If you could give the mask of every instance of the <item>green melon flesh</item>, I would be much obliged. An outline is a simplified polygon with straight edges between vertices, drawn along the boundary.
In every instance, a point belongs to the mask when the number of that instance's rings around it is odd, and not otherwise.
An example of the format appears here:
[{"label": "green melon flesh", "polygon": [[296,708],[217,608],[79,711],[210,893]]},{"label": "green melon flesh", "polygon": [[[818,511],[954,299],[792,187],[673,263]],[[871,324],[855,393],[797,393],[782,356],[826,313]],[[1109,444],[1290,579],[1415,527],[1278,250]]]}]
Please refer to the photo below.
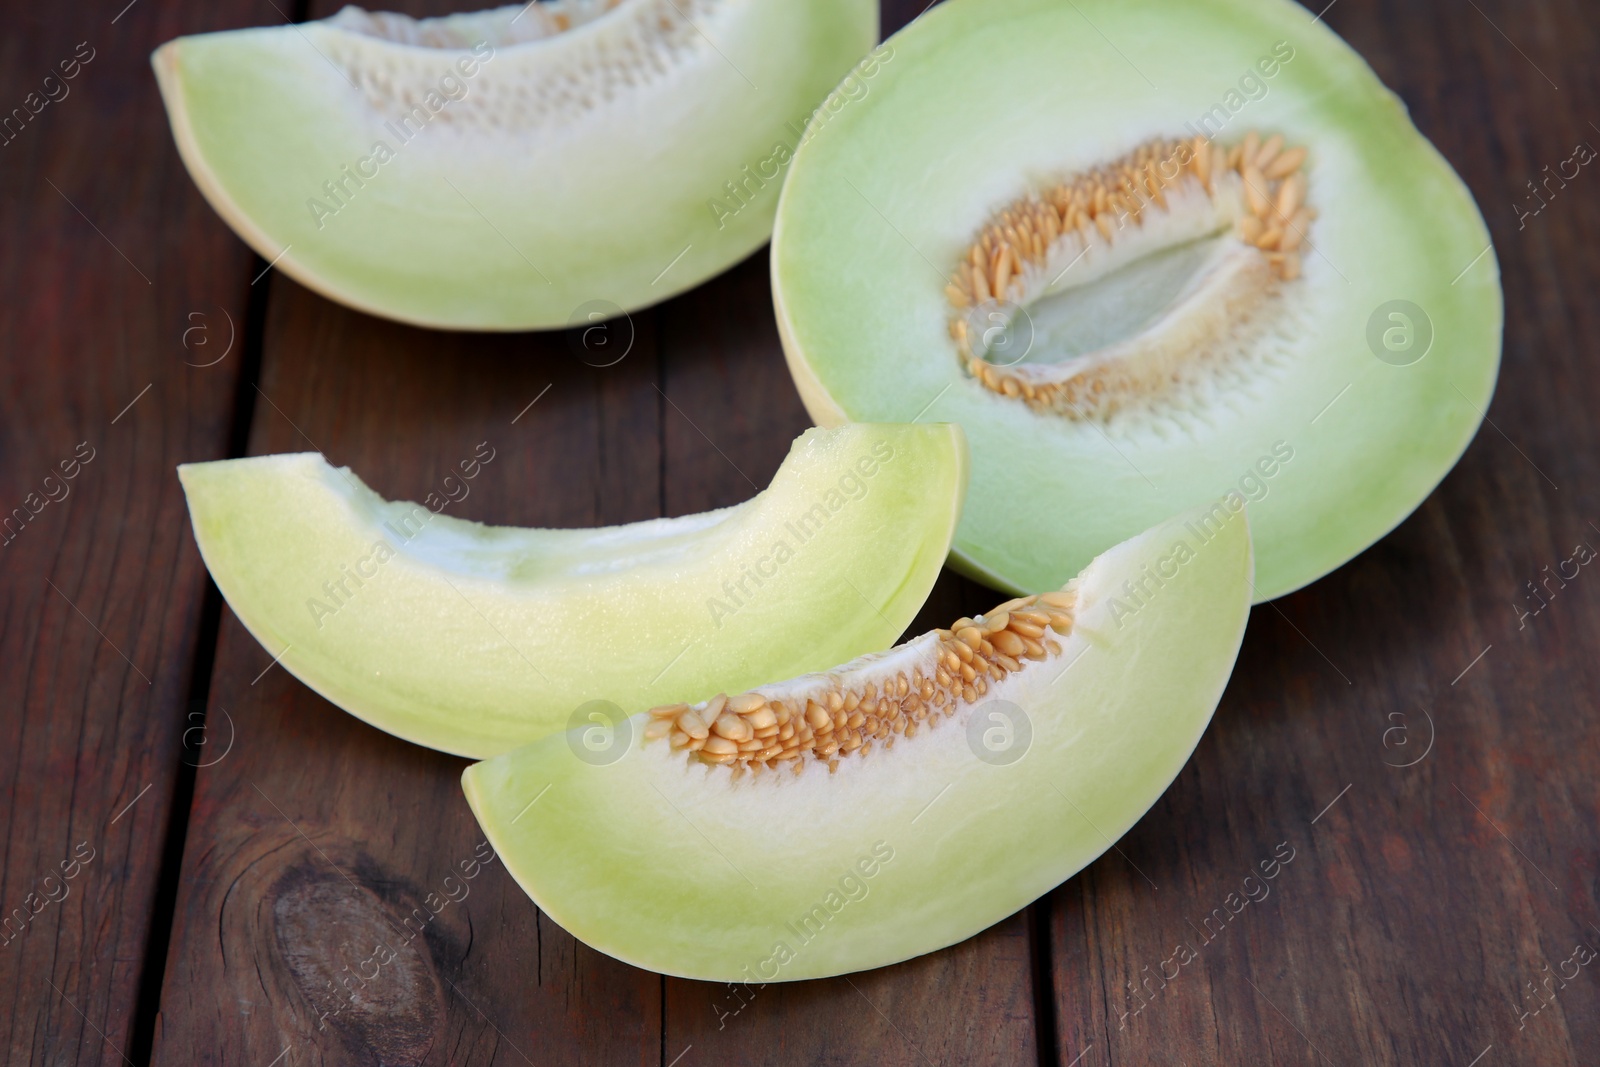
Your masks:
[{"label": "green melon flesh", "polygon": [[[975,576],[1013,592],[1055,587],[1097,553],[1179,509],[1248,497],[1257,555],[1257,600],[1289,593],[1353,558],[1413,511],[1460,457],[1489,405],[1498,371],[1503,301],[1489,234],[1467,189],[1358,55],[1289,0],[948,0],[889,41],[896,61],[798,152],[783,193],[773,241],[773,281],[786,353],[809,410],[818,423],[933,417],[964,426],[973,451],[972,497],[955,540],[953,561]],[[1205,395],[1143,415],[1073,422],[987,390],[959,362],[948,326],[945,281],[992,212],[1046,184],[1117,159],[1151,138],[1213,133],[1224,148],[1255,129],[1307,148],[1308,200],[1320,213],[1309,228],[1302,277],[1283,287],[1292,305],[1249,365],[1219,367]],[[1084,288],[1090,308],[1033,308],[1039,346],[1084,347],[1133,335],[1151,312],[1192,265],[1150,254],[1136,270]],[[1376,358],[1369,327],[1405,327],[1378,312],[1391,301],[1411,301],[1432,320],[1432,349],[1410,366]],[[1074,269],[1093,274],[1097,252]]]},{"label": "green melon flesh", "polygon": [[432,327],[497,330],[561,327],[656,303],[725,269],[767,241],[783,171],[813,112],[878,39],[876,0],[560,0],[421,21],[348,7],[325,20],[183,37],[161,47],[152,58],[178,147],[189,172],[214,208],[265,260],[327,297],[378,315]]},{"label": "green melon flesh", "polygon": [[[1193,752],[1229,678],[1248,615],[1253,560],[1243,512],[1217,522],[1193,513],[1163,524],[1096,558],[1076,583],[1076,624],[1055,656],[1025,664],[973,704],[894,746],[839,759],[836,774],[814,761],[797,777],[786,768],[734,778],[727,766],[707,766],[663,740],[642,741],[649,717],[630,719],[630,746],[623,758],[601,767],[579,758],[580,735],[554,736],[465,770],[463,784],[472,809],[508,869],[544,912],[590,946],[642,968],[697,979],[758,982],[824,977],[889,964],[960,941],[1013,913],[1093,861],[1149,809]],[[834,670],[833,679],[861,678],[917,658],[933,634]],[[761,687],[762,695],[778,697],[829,684],[828,678]],[[977,758],[979,752],[1023,753],[1009,762]],[[1008,718],[993,718],[994,701],[1010,702]],[[1032,741],[1019,746],[1024,715]]]},{"label": "green melon flesh", "polygon": [[354,715],[406,740],[456,754],[486,758],[568,726],[572,715],[589,700],[609,700],[625,708],[705,697],[888,647],[912,620],[940,571],[960,510],[965,484],[965,446],[958,427],[856,425],[801,435],[768,489],[741,505],[701,514],[598,529],[551,530],[492,527],[440,514],[418,504],[384,501],[349,473],[308,452],[179,466],[200,552],[229,605],[270,655],[317,692]]}]

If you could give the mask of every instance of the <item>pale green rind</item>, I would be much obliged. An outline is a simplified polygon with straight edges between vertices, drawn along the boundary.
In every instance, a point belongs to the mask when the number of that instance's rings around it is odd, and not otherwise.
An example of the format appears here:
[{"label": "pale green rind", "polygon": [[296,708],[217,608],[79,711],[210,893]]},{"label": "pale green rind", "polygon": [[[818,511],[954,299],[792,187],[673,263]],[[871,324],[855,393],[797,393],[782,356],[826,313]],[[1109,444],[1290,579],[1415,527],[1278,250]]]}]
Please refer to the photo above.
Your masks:
[{"label": "pale green rind", "polygon": [[[797,779],[786,770],[733,780],[728,770],[689,762],[664,741],[640,742],[646,716],[631,719],[632,742],[621,759],[601,767],[579,760],[580,735],[554,736],[466,770],[462,783],[474,813],[507,868],[544,912],[590,946],[643,968],[696,979],[759,982],[821,977],[888,964],[956,943],[1018,910],[1092,861],[1146,812],[1190,756],[1225,687],[1248,617],[1252,568],[1249,533],[1242,513],[1211,523],[1209,540],[1195,533],[1202,516],[1191,512],[1104,553],[1082,576],[1077,626],[1057,658],[1027,666],[990,694],[1019,705],[1031,719],[1032,743],[1020,760],[1002,767],[978,760],[967,740],[967,710],[893,749],[840,760],[836,775],[817,764]],[[1151,594],[1140,603],[1123,585],[1140,581]],[[1188,560],[1176,566],[1178,543],[1189,545]],[[1147,575],[1154,569],[1169,573],[1159,588]],[[795,925],[809,914],[816,932]]]},{"label": "pale green rind", "polygon": [[610,700],[627,709],[707,697],[827,666],[890,645],[916,615],[939,572],[960,513],[966,474],[965,446],[959,429],[950,425],[854,426],[802,435],[767,490],[740,506],[703,514],[592,530],[533,530],[482,526],[407,503],[386,503],[349,473],[310,453],[184,465],[179,469],[203,558],[232,609],[277,662],[333,703],[391,734],[433,748],[482,759],[564,728],[587,700]]},{"label": "pale green rind", "polygon": [[[491,95],[513,102],[522,71],[565,61],[646,0],[627,1],[597,21],[545,40],[502,46],[463,83],[465,95],[448,103],[408,142],[393,135],[400,105],[373,103],[346,71],[420,65],[444,77],[467,49],[431,49],[382,41],[322,21],[181,37],[152,56],[178,148],[192,176],[217,211],[263,257],[311,289],[358,309],[420,325],[495,330],[566,327],[580,307],[599,300],[629,311],[668,298],[740,260],[768,240],[784,165],[813,111],[878,38],[874,0],[728,0],[701,23],[691,55],[568,120],[523,130],[504,107],[497,126],[468,120],[468,112]],[[372,153],[380,140],[394,153],[365,183],[347,185],[343,207],[323,187]],[[726,182],[744,183],[746,205],[728,199]],[[312,210],[312,199],[338,209],[331,217]]]},{"label": "pale green rind", "polygon": [[[809,410],[817,420],[939,418],[963,424],[973,450],[973,495],[951,554],[955,565],[1001,588],[1026,592],[1055,587],[1101,550],[1179,509],[1222,498],[1280,443],[1295,456],[1250,493],[1260,601],[1287,593],[1332,570],[1384,535],[1420,504],[1465,450],[1490,403],[1499,364],[1503,300],[1489,234],[1467,189],[1358,55],[1288,0],[1080,0],[949,0],[885,43],[895,56],[864,99],[852,103],[800,149],[781,199],[773,246],[773,279],[786,353]],[[1255,127],[1309,147],[1309,199],[1320,209],[1296,293],[1295,331],[1280,365],[1226,394],[1226,401],[1159,427],[1120,434],[1032,412],[969,379],[948,337],[940,271],[952,267],[988,214],[1037,183],[1113,159],[1152,135],[1179,136],[1281,40],[1296,53],[1222,131],[1226,142]],[[1429,314],[1436,334],[1429,355],[1408,367],[1380,362],[1366,344],[1367,323],[1381,304],[1408,299]],[[1001,96],[972,88],[976,69],[1005,71]]]}]

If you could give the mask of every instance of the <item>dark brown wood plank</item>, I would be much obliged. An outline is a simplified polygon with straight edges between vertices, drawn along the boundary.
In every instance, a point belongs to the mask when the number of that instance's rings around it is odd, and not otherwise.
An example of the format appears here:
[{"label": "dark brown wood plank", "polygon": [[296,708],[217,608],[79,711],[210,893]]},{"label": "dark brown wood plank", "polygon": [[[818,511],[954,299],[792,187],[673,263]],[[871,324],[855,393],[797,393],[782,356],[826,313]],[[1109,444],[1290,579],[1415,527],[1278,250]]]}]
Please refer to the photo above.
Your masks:
[{"label": "dark brown wood plank", "polygon": [[[188,1064],[209,1055],[221,1062],[269,1063],[289,1048],[288,1062],[482,1063],[559,1062],[654,1063],[659,1054],[660,980],[588,950],[541,916],[497,863],[474,867],[482,838],[458,786],[464,761],[405,744],[349,717],[288,676],[227,613],[210,697],[213,716],[226,709],[238,739],[226,760],[199,773],[154,1063]],[[562,335],[486,337],[413,330],[351,312],[275,277],[250,453],[321,450],[388,496],[420,500],[484,441],[495,451],[453,513],[499,524],[586,526],[651,518],[657,510],[659,396],[651,334],[642,329],[632,352],[618,366],[596,370],[573,358]],[[369,962],[379,942],[399,960],[381,967]]]},{"label": "dark brown wood plank", "polygon": [[[1600,548],[1593,410],[1600,397],[1593,359],[1600,185],[1587,170],[1521,230],[1514,205],[1581,140],[1598,146],[1594,11],[1570,0],[1536,6],[1343,0],[1326,16],[1409,104],[1416,120],[1473,187],[1496,241],[1508,299],[1505,363],[1491,418],[1458,468],[1414,517],[1352,564],[1275,606],[1256,608],[1242,657],[1214,725],[1172,790],[1114,852],[1052,895],[1051,924],[1061,1063],[1320,1064],[1576,1065],[1594,1063],[1600,1031],[1600,987],[1591,967],[1564,964],[1569,979],[1532,992],[1582,944],[1598,952],[1595,718],[1600,587],[1582,566],[1541,612],[1524,583],[1541,580],[1580,543]],[[1277,848],[1295,857],[1268,882],[1259,875]]]},{"label": "dark brown wood plank", "polygon": [[[464,762],[404,744],[352,719],[277,668],[231,614],[226,612],[209,703],[212,716],[225,712],[239,739],[225,762],[200,770],[153,1062],[388,1063],[655,1062],[659,1054],[660,980],[590,951],[541,916],[487,852],[458,785]],[[316,450],[353,469],[385,496],[420,500],[484,441],[496,452],[453,513],[503,525],[590,526],[644,519],[659,514],[659,395],[650,315],[644,315],[627,359],[602,371],[582,364],[563,335],[484,337],[408,329],[348,311],[275,276],[250,453]],[[377,944],[395,957],[373,971]]]},{"label": "dark brown wood plank", "polygon": [[168,5],[15,8],[0,41],[0,198],[0,518],[0,982],[0,1058],[9,1063],[120,1063],[149,1039],[134,1022],[151,939],[170,903],[160,900],[163,852],[175,795],[182,796],[181,747],[202,619],[205,574],[192,544],[173,466],[183,459],[226,454],[243,356],[251,258],[202,202],[172,149],[147,54],[179,24],[205,29],[237,17],[244,4]]}]

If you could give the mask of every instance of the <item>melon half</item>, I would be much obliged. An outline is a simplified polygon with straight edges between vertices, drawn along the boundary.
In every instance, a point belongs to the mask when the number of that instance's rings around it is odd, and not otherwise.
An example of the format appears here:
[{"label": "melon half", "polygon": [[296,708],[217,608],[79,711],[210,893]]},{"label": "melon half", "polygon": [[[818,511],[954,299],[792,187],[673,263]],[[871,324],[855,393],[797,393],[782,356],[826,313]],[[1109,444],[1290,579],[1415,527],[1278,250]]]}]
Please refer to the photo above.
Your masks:
[{"label": "melon half", "polygon": [[698,703],[662,706],[629,719],[623,757],[605,765],[584,758],[579,732],[543,740],[464,771],[465,795],[498,855],[541,910],[591,947],[652,971],[699,979],[758,983],[829,976],[888,964],[959,942],[1028,904],[1098,857],[1151,807],[1192,753],[1220,698],[1240,646],[1251,602],[1252,548],[1243,512],[1216,519],[1199,511],[1171,520],[1107,552],[1061,591],[1028,597],[828,671]]},{"label": "melon half", "polygon": [[228,604],[270,656],[331,702],[395,736],[443,751],[482,758],[614,710],[692,699],[830,665],[892,644],[920,609],[946,557],[964,495],[966,454],[961,432],[951,425],[885,426],[856,424],[802,434],[765,492],[742,504],[706,513],[598,529],[530,529],[486,526],[440,513],[449,501],[389,502],[314,452],[181,465],[179,471],[202,556]]},{"label": "melon half", "polygon": [[1414,510],[1462,454],[1489,406],[1499,365],[1503,301],[1490,236],[1468,190],[1364,61],[1301,5],[1276,0],[947,0],[890,40],[895,62],[798,152],[780,204],[773,245],[773,282],[786,356],[810,412],[818,422],[930,418],[961,423],[973,448],[972,497],[955,540],[954,562],[978,578],[1015,592],[1053,588],[1102,550],[1184,508],[1251,509],[1259,600],[1281,595],[1322,576],[1374,542]]},{"label": "melon half", "polygon": [[825,97],[878,40],[876,0],[556,0],[423,20],[347,7],[327,20],[182,37],[161,47],[152,58],[178,148],[194,180],[217,211],[262,257],[312,289],[352,307],[411,323],[450,328],[500,330],[560,327],[653,304],[720,272],[767,241],[782,174],[814,112],[845,100]]}]

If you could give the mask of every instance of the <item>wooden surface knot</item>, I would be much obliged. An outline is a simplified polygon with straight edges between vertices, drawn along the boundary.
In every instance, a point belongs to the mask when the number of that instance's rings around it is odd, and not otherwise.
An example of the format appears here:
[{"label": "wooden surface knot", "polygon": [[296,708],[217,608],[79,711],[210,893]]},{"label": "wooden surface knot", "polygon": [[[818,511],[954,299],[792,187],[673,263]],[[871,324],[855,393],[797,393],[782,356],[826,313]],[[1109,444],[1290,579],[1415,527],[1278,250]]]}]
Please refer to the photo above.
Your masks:
[{"label": "wooden surface knot", "polygon": [[322,866],[294,866],[279,879],[271,892],[271,911],[276,943],[286,971],[315,1014],[315,1028],[336,1030],[353,1052],[384,1066],[406,1067],[424,1062],[432,1049],[444,1018],[442,989],[426,939],[413,936],[393,909],[368,888]]}]

